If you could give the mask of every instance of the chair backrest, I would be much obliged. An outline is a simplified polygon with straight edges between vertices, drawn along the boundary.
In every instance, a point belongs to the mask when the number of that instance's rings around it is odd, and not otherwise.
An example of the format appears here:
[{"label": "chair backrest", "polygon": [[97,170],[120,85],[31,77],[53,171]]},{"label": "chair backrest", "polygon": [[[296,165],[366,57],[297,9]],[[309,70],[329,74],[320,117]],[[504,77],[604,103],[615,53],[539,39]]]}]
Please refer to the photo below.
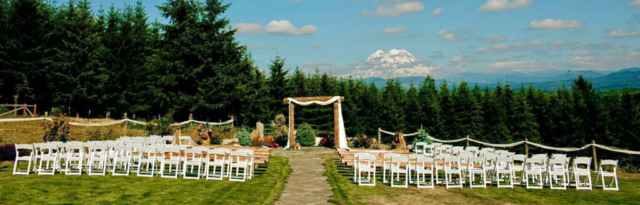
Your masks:
[{"label": "chair backrest", "polygon": [[548,164],[549,170],[556,171],[564,171],[566,160],[563,158],[552,158],[554,159],[550,159]]},{"label": "chair backrest", "polygon": [[84,153],[84,147],[81,143],[79,144],[70,144],[66,146],[66,153],[71,157],[81,157]]},{"label": "chair backrest", "polygon": [[198,149],[187,149],[184,151],[185,155],[185,160],[189,160],[190,157],[191,159],[191,161],[197,161],[202,159],[203,155],[202,150]]},{"label": "chair backrest", "polygon": [[484,167],[485,162],[485,158],[483,157],[471,157],[467,160],[467,164],[469,168],[479,168],[483,169]]},{"label": "chair backrest", "polygon": [[139,148],[139,158],[142,159],[149,159],[155,157],[157,152],[157,148],[154,146],[143,146]]},{"label": "chair backrest", "polygon": [[374,165],[376,160],[376,156],[371,154],[366,154],[364,155],[360,155],[358,162],[361,165],[366,164],[370,166],[372,166]]},{"label": "chair backrest", "polygon": [[229,160],[233,160],[235,158],[238,163],[242,162],[243,163],[247,163],[248,159],[248,153],[245,151],[239,150],[235,150],[237,151],[231,151]]},{"label": "chair backrest", "polygon": [[435,155],[444,155],[448,153],[446,153],[447,147],[439,146],[441,147],[436,147],[435,150]]},{"label": "chair backrest", "polygon": [[97,144],[90,147],[90,149],[89,154],[93,157],[104,157],[108,156],[109,149],[107,145],[101,144]]},{"label": "chair backrest", "polygon": [[179,139],[179,144],[185,146],[183,145],[192,146],[191,142],[192,140],[190,136],[180,136]]},{"label": "chair backrest", "polygon": [[173,141],[175,141],[175,137],[171,136],[164,136],[161,138],[163,142],[161,143],[165,144],[169,144],[173,145],[177,144]]},{"label": "chair backrest", "polygon": [[[172,159],[170,160],[180,159],[181,153],[181,149],[178,147],[165,147],[163,150],[163,152],[165,156],[165,158]],[[168,158],[167,156],[168,154]]]},{"label": "chair backrest", "polygon": [[[421,156],[419,156],[416,160],[416,165],[419,166],[424,167],[428,167],[428,169],[431,169],[434,165],[434,159],[429,157]],[[429,164],[429,166],[425,166],[428,164]]]},{"label": "chair backrest", "polygon": [[521,165],[525,163],[526,159],[526,156],[521,154],[516,154],[518,155],[513,155],[512,157],[515,165],[516,164],[521,164]]},{"label": "chair backrest", "polygon": [[561,158],[563,159],[567,157],[566,154],[557,154],[555,153],[551,155],[551,159]]},{"label": "chair backrest", "polygon": [[114,147],[115,155],[116,157],[121,158],[127,158],[131,157],[132,151],[133,150],[131,146],[122,145],[118,145]]},{"label": "chair backrest", "polygon": [[[15,144],[16,157],[29,156],[34,156],[34,145],[30,144]],[[22,153],[28,152],[28,155],[20,155],[20,152],[24,152]]]},{"label": "chair backrest", "polygon": [[415,152],[420,154],[423,153],[424,153],[425,147],[428,144],[424,142],[417,142],[414,148]]},{"label": "chair backrest", "polygon": [[464,151],[462,152],[461,152],[458,156],[464,164],[465,163],[467,162],[469,158],[474,157],[475,155],[469,152]]},{"label": "chair backrest", "polygon": [[513,163],[513,159],[510,157],[498,157],[496,160],[496,168],[503,169],[509,169],[511,168]]},{"label": "chair backrest", "polygon": [[573,161],[573,166],[572,166],[574,170],[589,170],[592,159],[591,157],[576,157]]},{"label": "chair backrest", "polygon": [[408,163],[409,161],[409,160],[408,156],[403,156],[399,155],[397,156],[393,156],[391,159],[391,165],[394,166],[398,167],[403,163]]},{"label": "chair backrest", "polygon": [[[600,164],[599,164],[601,173],[602,172],[615,173],[616,173],[617,166],[618,164],[618,160],[612,160],[609,159],[605,160],[601,160]],[[610,169],[612,169],[612,171],[607,171]],[[609,169],[606,168],[608,167]]]},{"label": "chair backrest", "polygon": [[479,151],[479,147],[475,146],[468,146],[470,147],[466,147],[465,150],[465,151],[469,152],[473,152],[474,154],[478,152]]},{"label": "chair backrest", "polygon": [[456,168],[460,168],[460,158],[458,157],[448,157],[444,159],[444,164],[445,168],[453,168],[454,164],[456,167]]},{"label": "chair backrest", "polygon": [[526,163],[529,170],[538,170],[542,168],[544,166],[543,159],[539,157],[537,158],[532,158],[534,157],[526,159]]},{"label": "chair backrest", "polygon": [[433,143],[431,144],[435,147],[439,147],[442,146],[442,143]]},{"label": "chair backrest", "polygon": [[40,152],[42,157],[56,157],[59,153],[58,145],[56,144],[42,144],[40,147]]},{"label": "chair backrest", "polygon": [[424,150],[423,154],[426,156],[433,156],[434,152],[434,150],[435,146],[433,145],[426,145],[424,146]]}]

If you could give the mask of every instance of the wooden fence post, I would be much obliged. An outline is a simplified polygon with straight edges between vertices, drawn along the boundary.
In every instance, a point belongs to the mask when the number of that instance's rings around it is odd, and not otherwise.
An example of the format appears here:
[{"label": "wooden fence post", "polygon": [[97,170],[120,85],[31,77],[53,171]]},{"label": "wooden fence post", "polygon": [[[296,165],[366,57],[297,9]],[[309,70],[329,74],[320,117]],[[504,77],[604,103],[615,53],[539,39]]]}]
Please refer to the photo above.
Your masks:
[{"label": "wooden fence post", "polygon": [[[127,122],[127,121],[124,122],[123,131],[123,135],[126,136]],[[127,113],[124,113],[123,118],[123,119],[127,119]]]},{"label": "wooden fence post", "polygon": [[104,119],[108,120],[109,118],[110,112],[107,112],[106,114],[106,118]]},{"label": "wooden fence post", "polygon": [[14,98],[15,102],[14,100],[14,117],[17,117],[17,109],[18,109],[17,107],[18,95],[15,95]]},{"label": "wooden fence post", "polygon": [[378,132],[378,143],[381,144],[381,132],[379,127]]},{"label": "wooden fence post", "polygon": [[34,104],[34,108],[32,117],[36,117],[38,115],[36,114],[37,108],[37,104]]},{"label": "wooden fence post", "polygon": [[192,126],[192,122],[191,122],[193,119],[192,113],[190,113],[189,118],[189,122],[190,120],[189,124],[189,128],[190,136],[195,136],[193,135]]},{"label": "wooden fence post", "polygon": [[466,138],[466,146],[469,147],[469,135],[467,135]]},{"label": "wooden fence post", "polygon": [[525,155],[526,157],[524,158],[528,158],[529,154],[528,145],[528,140],[529,139],[525,138]]},{"label": "wooden fence post", "polygon": [[235,117],[231,116],[231,121],[232,119],[231,124],[231,128],[235,127],[234,126],[234,118]]},{"label": "wooden fence post", "polygon": [[593,158],[594,170],[598,170],[597,158],[596,151],[596,147],[594,146],[595,144],[595,140],[592,140],[592,146]]},{"label": "wooden fence post", "polygon": [[26,118],[27,116],[27,109],[28,109],[26,104],[23,104],[23,118]]}]

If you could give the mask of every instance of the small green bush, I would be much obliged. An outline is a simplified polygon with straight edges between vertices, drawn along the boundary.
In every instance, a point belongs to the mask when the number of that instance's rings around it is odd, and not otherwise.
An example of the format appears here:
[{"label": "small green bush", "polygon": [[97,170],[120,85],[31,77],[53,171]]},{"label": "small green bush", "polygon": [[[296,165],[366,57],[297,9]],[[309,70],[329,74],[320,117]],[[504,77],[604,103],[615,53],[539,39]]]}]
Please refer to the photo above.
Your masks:
[{"label": "small green bush", "polygon": [[89,140],[94,141],[115,140],[119,137],[118,130],[116,130],[111,127],[92,127],[94,128],[89,128],[88,132],[87,130],[89,136]]},{"label": "small green bush", "polygon": [[296,142],[303,146],[314,146],[315,142],[316,136],[314,131],[310,125],[306,123],[303,123],[297,131],[296,134]]},{"label": "small green bush", "polygon": [[275,142],[280,146],[282,147],[287,145],[288,137],[288,129],[289,129],[286,125],[286,120],[283,114],[280,114],[276,116],[275,120],[271,122],[270,126],[272,130],[271,133],[274,142]]},{"label": "small green bush", "polygon": [[219,137],[214,135],[210,137],[210,144],[215,145],[220,145],[222,143],[222,139]]},{"label": "small green bush", "polygon": [[252,144],[252,139],[249,132],[245,129],[243,129],[237,134],[236,138],[239,140],[239,144],[242,146],[251,146]]},{"label": "small green bush", "polygon": [[52,121],[48,121],[44,126],[45,131],[43,137],[43,142],[59,141],[64,142],[68,141],[70,137],[70,127],[65,114],[53,113],[59,117],[52,118]]}]

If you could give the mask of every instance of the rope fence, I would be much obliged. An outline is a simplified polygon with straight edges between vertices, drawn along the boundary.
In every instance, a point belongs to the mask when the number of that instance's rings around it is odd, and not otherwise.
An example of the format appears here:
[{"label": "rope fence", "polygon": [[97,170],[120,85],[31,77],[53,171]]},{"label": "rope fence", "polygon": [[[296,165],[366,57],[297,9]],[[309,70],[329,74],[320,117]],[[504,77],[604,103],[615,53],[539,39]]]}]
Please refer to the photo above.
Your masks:
[{"label": "rope fence", "polygon": [[[96,126],[109,126],[123,123],[128,122],[136,124],[145,125],[152,124],[154,123],[140,121],[129,119],[124,119],[115,121],[96,123],[87,123],[69,122],[70,125],[75,126],[83,126],[87,127]],[[179,126],[191,123],[204,124],[208,123],[211,125],[223,125],[232,123],[235,120],[231,119],[223,122],[209,122],[193,120],[183,121],[185,122],[173,123],[169,126]],[[45,120],[50,121],[54,121],[50,118],[15,118],[11,119],[0,119],[0,123],[3,122],[16,122],[37,121]]]},{"label": "rope fence", "polygon": [[[587,149],[591,147],[595,147],[614,152],[636,155],[640,155],[640,151],[635,151],[603,145],[593,143],[585,145],[579,148],[571,147],[554,147],[528,141],[529,140],[522,141],[506,144],[495,144],[481,141],[469,138],[463,138],[451,140],[443,140],[428,136],[429,139],[436,142],[445,143],[454,143],[466,141],[472,142],[486,146],[493,147],[502,148],[506,148],[519,146],[524,144],[533,146],[548,150],[560,151],[565,152],[570,152],[579,151]],[[395,135],[395,133],[379,129],[378,132],[390,135]],[[413,136],[418,134],[419,132],[407,134],[403,136]]]}]

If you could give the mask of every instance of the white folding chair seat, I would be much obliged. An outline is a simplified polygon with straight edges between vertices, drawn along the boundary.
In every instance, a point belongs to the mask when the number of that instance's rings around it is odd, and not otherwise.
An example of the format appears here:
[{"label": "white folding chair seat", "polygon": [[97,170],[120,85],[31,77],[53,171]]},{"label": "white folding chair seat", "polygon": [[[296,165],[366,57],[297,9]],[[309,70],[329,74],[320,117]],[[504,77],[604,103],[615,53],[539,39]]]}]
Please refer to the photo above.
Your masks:
[{"label": "white folding chair seat", "polygon": [[[40,157],[40,161],[38,169],[38,175],[54,175],[57,168],[58,159],[59,151],[57,144],[42,144],[40,147],[41,152]],[[44,168],[42,164],[45,164],[46,161],[46,164]]]},{"label": "white folding chair seat", "polygon": [[114,159],[113,163],[112,176],[128,176],[130,172],[130,167],[132,159],[132,150],[133,150],[131,146],[121,145],[115,147],[115,152]]},{"label": "white folding chair seat", "polygon": [[84,155],[85,151],[84,150],[84,146],[80,143],[71,143],[73,144],[68,144],[66,147],[66,166],[65,175],[81,175],[84,168],[84,162],[85,158]]},{"label": "white folding chair seat", "polygon": [[[390,181],[391,187],[401,187],[408,188],[409,169],[406,168],[409,164],[409,160],[408,156],[392,156],[391,159],[390,168],[390,172],[391,176]],[[403,174],[404,176],[404,181],[400,180],[400,175]],[[405,183],[401,184],[397,184],[396,182],[403,182]],[[396,175],[394,181],[394,174]]]},{"label": "white folding chair seat", "polygon": [[[435,165],[434,160],[435,159],[422,156],[419,156],[416,160],[416,169],[415,167],[416,175],[416,180],[417,188],[429,188],[434,189],[435,182],[434,177],[434,167]],[[426,179],[428,175],[429,179]]]},{"label": "white folding chair seat", "polygon": [[[355,166],[358,166],[358,185],[361,186],[375,186],[376,179],[375,175],[376,169],[376,159],[375,155],[369,154],[361,154],[359,157],[358,164]],[[362,177],[362,173],[366,173],[366,177]]]},{"label": "white folding chair seat", "polygon": [[[248,154],[247,152],[242,150],[237,150],[239,151],[232,151],[229,158],[229,181],[237,181],[242,182],[246,181],[247,177],[248,167]],[[235,175],[234,172],[234,167],[235,169]]]},{"label": "white folding chair seat", "polygon": [[[205,176],[207,180],[222,180],[226,176],[225,174],[227,169],[225,169],[225,165],[228,165],[229,160],[226,154],[230,153],[230,150],[222,148],[217,148],[219,149],[210,150],[207,155],[205,171]],[[219,167],[219,172],[218,170]]]},{"label": "white folding chair seat", "polygon": [[[178,147],[165,147],[163,151],[163,155],[161,165],[161,178],[173,178],[177,179],[180,172],[181,156],[181,149]],[[168,164],[168,170],[165,169]]]},{"label": "white folding chair seat", "polygon": [[139,148],[138,153],[138,164],[136,172],[138,177],[153,177],[155,172],[156,164],[157,151],[155,146],[144,146]]},{"label": "white folding chair seat", "polygon": [[[188,179],[199,179],[201,175],[202,165],[203,154],[202,150],[198,149],[186,149],[184,153],[185,153],[184,163],[182,171],[183,175],[183,178]],[[190,168],[188,167],[191,166]]]},{"label": "white folding chair seat", "polygon": [[[460,158],[456,157],[448,157],[444,159],[445,184],[446,189],[453,188],[462,188],[462,172],[461,167]],[[454,175],[458,175],[458,179],[457,183],[454,183],[453,177]]]},{"label": "white folding chair seat", "polygon": [[[547,170],[547,180],[551,189],[559,189],[566,190],[566,184],[567,178],[565,174],[565,163],[566,161],[564,157],[555,156],[559,158],[551,159],[549,160]],[[554,186],[554,185],[558,185],[559,186]]]},{"label": "white folding chair seat", "polygon": [[[470,157],[467,161],[467,166],[469,182],[470,188],[486,188],[486,172],[484,168],[485,160],[485,158],[481,157]],[[477,174],[478,176],[479,174],[479,179],[480,181],[475,180]]]},{"label": "white folding chair seat", "polygon": [[[513,188],[513,168],[512,170],[513,164],[513,159],[509,157],[499,157],[501,158],[497,158],[495,165],[495,177],[494,179],[499,189],[500,188]],[[504,182],[507,184],[505,185],[504,185],[500,182]]]},{"label": "white folding chair seat", "polygon": [[[35,153],[34,145],[30,144],[15,144],[16,157],[15,159],[13,171],[13,175],[29,175],[31,168],[32,162],[34,161]],[[20,167],[20,163],[18,162],[27,162],[27,169],[23,171]],[[35,168],[35,163],[34,166]]]},{"label": "white folding chair seat", "polygon": [[[602,180],[602,187],[606,192],[606,190],[619,191],[618,181],[617,174],[617,170],[618,160],[601,160],[600,164],[599,165],[599,170],[595,185],[597,187],[599,187],[599,182],[601,178]],[[606,177],[610,177],[612,179],[611,180],[607,187],[607,184]]]},{"label": "white folding chair seat", "polygon": [[[390,172],[391,165],[391,161],[392,157],[400,156],[399,154],[385,153],[383,156],[383,167],[382,165],[383,173],[383,183],[387,183],[387,177],[386,173],[389,172]],[[356,182],[355,179],[356,179],[354,174],[354,182]],[[354,170],[355,168],[356,167],[354,163]],[[354,157],[355,159],[355,154]],[[391,175],[390,176],[391,178]]]},{"label": "white folding chair seat", "polygon": [[541,189],[543,188],[543,184],[542,167],[544,166],[543,159],[541,158],[530,158],[526,160],[526,162],[524,180],[526,184],[526,188],[529,189]]}]

